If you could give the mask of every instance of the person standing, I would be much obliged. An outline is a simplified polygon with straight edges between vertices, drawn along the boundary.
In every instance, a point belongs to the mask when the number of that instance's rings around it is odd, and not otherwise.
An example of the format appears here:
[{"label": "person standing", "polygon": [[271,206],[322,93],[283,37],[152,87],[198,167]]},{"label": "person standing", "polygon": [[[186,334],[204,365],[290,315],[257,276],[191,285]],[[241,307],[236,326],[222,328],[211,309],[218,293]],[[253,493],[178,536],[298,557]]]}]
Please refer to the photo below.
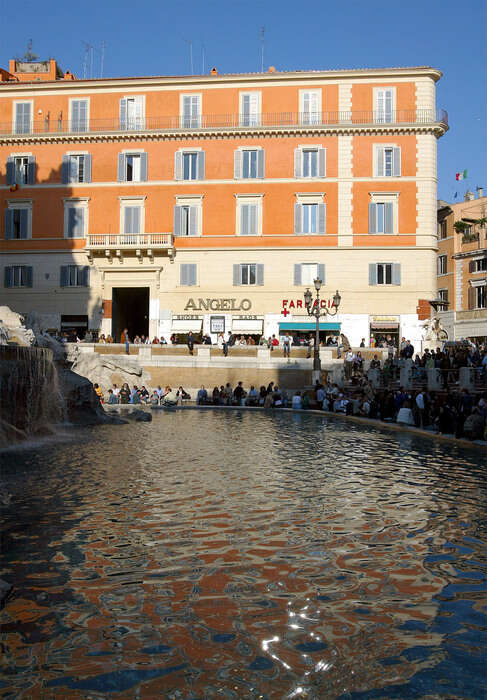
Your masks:
[{"label": "person standing", "polygon": [[290,355],[291,337],[286,333],[282,338],[283,350],[284,358],[286,358],[290,359]]},{"label": "person standing", "polygon": [[120,342],[125,345],[125,351],[128,356],[129,352],[129,346],[130,340],[127,327],[122,331]]},{"label": "person standing", "polygon": [[352,376],[353,367],[355,359],[355,355],[352,349],[349,348],[345,356],[344,366],[345,372],[345,378],[348,382],[351,380]]},{"label": "person standing", "polygon": [[187,345],[189,352],[190,355],[193,355],[194,345],[194,337],[192,332],[191,330],[188,334],[187,339]]}]

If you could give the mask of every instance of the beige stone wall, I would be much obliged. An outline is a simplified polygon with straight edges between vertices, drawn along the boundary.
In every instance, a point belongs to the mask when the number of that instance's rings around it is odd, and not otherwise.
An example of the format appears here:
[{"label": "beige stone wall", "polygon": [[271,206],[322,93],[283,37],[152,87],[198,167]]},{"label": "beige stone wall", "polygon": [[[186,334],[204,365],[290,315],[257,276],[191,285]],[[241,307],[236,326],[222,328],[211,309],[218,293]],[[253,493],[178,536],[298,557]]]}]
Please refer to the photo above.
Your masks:
[{"label": "beige stone wall", "polygon": [[177,387],[181,385],[185,387],[199,387],[203,385],[209,390],[228,382],[234,387],[238,381],[242,381],[246,390],[253,384],[257,388],[272,381],[279,386],[286,389],[299,389],[312,383],[311,370],[301,370],[276,368],[268,369],[246,368],[210,368],[188,367],[155,367],[147,366],[147,370],[151,375],[151,387],[159,385]]}]

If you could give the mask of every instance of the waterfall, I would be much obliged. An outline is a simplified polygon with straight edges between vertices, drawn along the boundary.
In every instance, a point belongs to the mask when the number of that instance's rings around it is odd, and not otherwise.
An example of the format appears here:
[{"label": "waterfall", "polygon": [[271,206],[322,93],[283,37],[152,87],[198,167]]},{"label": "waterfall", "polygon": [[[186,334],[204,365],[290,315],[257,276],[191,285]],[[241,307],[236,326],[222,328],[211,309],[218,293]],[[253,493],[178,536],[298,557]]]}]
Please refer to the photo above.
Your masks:
[{"label": "waterfall", "polygon": [[65,414],[65,402],[60,389],[57,371],[53,359],[53,354],[50,349],[7,345],[0,345],[0,445],[4,446],[15,440],[50,432],[53,425],[63,422]]}]

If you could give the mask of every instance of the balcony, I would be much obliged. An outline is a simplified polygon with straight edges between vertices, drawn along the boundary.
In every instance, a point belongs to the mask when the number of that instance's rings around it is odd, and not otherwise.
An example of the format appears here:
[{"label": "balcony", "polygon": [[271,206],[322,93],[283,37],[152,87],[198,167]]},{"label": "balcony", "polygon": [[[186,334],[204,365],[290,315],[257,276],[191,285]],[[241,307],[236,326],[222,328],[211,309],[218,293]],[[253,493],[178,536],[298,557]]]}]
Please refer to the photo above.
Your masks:
[{"label": "balcony", "polygon": [[170,258],[174,255],[173,233],[140,233],[136,234],[118,233],[103,233],[101,234],[88,234],[86,238],[85,251],[91,261],[95,253],[104,253],[105,257],[111,262],[113,257],[116,257],[123,261],[124,254],[135,254],[141,263],[144,254],[152,260],[155,252],[167,251]]},{"label": "balcony", "polygon": [[257,130],[286,129],[335,129],[339,127],[360,127],[388,128],[396,126],[429,126],[438,127],[445,132],[448,128],[448,113],[444,110],[400,110],[387,114],[371,111],[319,112],[296,113],[292,112],[270,113],[249,116],[240,114],[204,115],[189,118],[178,116],[145,117],[121,122],[118,118],[108,119],[92,119],[88,122],[75,124],[69,120],[55,119],[45,119],[36,121],[19,131],[12,123],[0,123],[0,137],[14,137],[20,139],[27,139],[33,136],[57,137],[67,135],[82,139],[99,134],[125,134],[163,132],[192,132],[218,130],[240,131],[243,133]]}]

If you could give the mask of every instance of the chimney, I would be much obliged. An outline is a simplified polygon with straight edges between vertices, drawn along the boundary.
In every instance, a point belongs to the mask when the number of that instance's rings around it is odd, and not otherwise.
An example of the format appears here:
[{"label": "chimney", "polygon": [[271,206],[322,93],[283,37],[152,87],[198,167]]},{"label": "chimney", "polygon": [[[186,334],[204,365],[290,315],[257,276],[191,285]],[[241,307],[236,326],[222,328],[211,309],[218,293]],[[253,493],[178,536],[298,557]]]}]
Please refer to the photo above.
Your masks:
[{"label": "chimney", "polygon": [[468,189],[465,193],[464,197],[464,201],[471,201],[475,199],[474,194],[474,193],[469,190]]},{"label": "chimney", "polygon": [[483,187],[479,186],[478,185],[476,189],[477,193],[477,198],[479,199],[483,197]]},{"label": "chimney", "polygon": [[210,75],[215,76],[219,75],[218,74],[218,70],[214,67],[213,67],[210,72]]}]

